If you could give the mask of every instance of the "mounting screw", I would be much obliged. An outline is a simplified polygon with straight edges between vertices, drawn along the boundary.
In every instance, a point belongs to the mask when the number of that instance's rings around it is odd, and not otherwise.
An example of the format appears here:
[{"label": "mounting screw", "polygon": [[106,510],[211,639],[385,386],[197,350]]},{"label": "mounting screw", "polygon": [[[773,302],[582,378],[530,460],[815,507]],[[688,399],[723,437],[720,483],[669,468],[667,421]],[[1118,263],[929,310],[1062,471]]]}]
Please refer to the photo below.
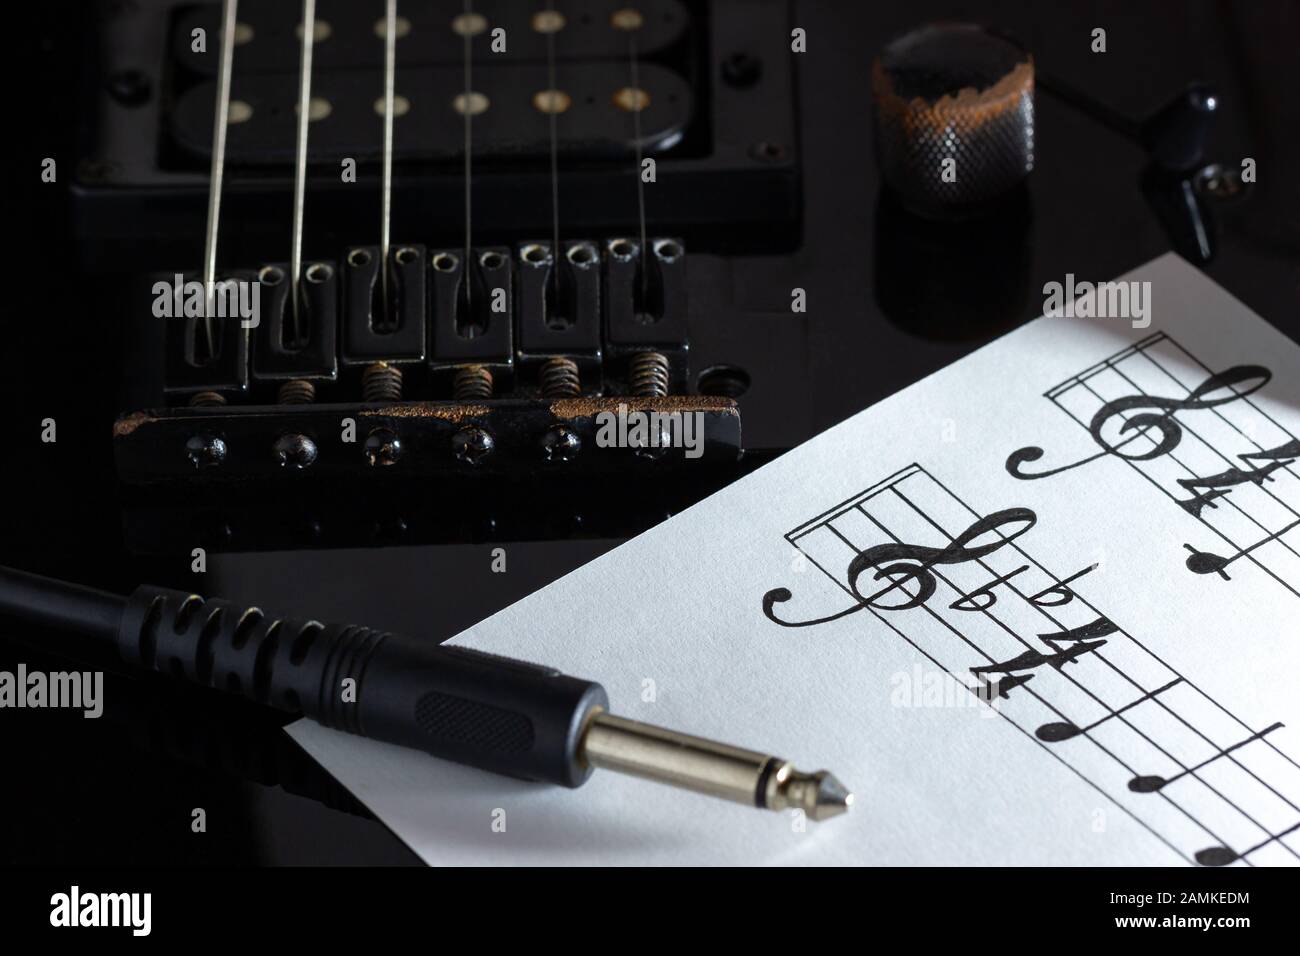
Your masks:
[{"label": "mounting screw", "polygon": [[467,464],[477,464],[493,451],[495,447],[495,441],[489,432],[479,426],[467,426],[456,433],[453,437],[452,442],[453,452],[457,459]]},{"label": "mounting screw", "polygon": [[186,451],[189,458],[195,467],[200,469],[218,466],[225,460],[227,453],[227,446],[223,439],[216,435],[209,433],[192,435],[186,442]]},{"label": "mounting screw", "polygon": [[275,443],[273,447],[275,456],[281,465],[288,468],[299,469],[308,467],[314,463],[317,457],[318,450],[315,442],[307,436],[295,433],[282,435]]},{"label": "mounting screw", "polygon": [[556,425],[547,430],[541,438],[542,454],[547,461],[568,462],[576,458],[581,449],[582,442],[580,436],[571,428],[565,425]]},{"label": "mounting screw", "polygon": [[100,183],[112,180],[118,171],[118,167],[109,161],[88,160],[81,161],[78,167],[78,178],[87,183]]},{"label": "mounting screw", "polygon": [[727,57],[722,63],[721,74],[724,81],[733,87],[742,88],[753,86],[759,79],[762,71],[761,62],[758,58],[743,52],[737,52]]},{"label": "mounting screw", "polygon": [[1226,200],[1236,198],[1245,191],[1247,185],[1243,180],[1239,169],[1226,168],[1218,164],[1210,164],[1198,171],[1194,176],[1193,182],[1196,189],[1203,194],[1217,200]]},{"label": "mounting screw", "polygon": [[367,435],[363,448],[368,465],[380,467],[393,465],[400,459],[402,452],[401,441],[395,433],[387,428],[376,428]]},{"label": "mounting screw", "polygon": [[768,141],[764,141],[755,144],[750,150],[750,154],[753,158],[762,162],[775,163],[782,161],[786,155],[785,149],[781,144]]},{"label": "mounting screw", "polygon": [[139,106],[148,101],[151,93],[151,88],[149,80],[144,74],[136,70],[125,70],[114,74],[108,79],[107,88],[110,96],[119,103],[125,106]]}]

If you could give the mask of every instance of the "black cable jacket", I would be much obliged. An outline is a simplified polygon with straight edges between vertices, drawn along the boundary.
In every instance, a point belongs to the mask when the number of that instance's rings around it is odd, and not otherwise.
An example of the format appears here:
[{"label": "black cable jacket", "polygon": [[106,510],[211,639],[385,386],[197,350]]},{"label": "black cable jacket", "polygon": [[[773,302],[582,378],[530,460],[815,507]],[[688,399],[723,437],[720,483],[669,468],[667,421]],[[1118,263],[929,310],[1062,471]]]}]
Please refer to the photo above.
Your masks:
[{"label": "black cable jacket", "polygon": [[11,615],[40,626],[77,632],[110,642],[116,642],[126,600],[121,596],[0,566],[0,614]]}]

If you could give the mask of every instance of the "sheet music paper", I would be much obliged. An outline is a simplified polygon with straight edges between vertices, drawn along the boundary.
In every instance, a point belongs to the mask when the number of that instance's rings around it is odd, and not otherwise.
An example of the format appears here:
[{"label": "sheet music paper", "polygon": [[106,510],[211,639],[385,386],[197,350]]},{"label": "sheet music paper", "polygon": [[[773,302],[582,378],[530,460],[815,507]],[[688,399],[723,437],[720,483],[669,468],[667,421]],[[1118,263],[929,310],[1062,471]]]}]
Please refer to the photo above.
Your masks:
[{"label": "sheet music paper", "polygon": [[710,498],[456,637],[456,643],[548,664],[604,683],[617,713],[781,755],[807,769],[830,768],[856,791],[851,813],[821,824],[731,804],[602,771],[577,791],[513,781],[300,722],[289,733],[430,864],[1088,864],[1295,865],[1300,862],[1300,529],[1300,349],[1185,262],[1170,254],[1122,278],[1150,282],[1151,327],[1116,319],[1042,318],[835,427]]}]

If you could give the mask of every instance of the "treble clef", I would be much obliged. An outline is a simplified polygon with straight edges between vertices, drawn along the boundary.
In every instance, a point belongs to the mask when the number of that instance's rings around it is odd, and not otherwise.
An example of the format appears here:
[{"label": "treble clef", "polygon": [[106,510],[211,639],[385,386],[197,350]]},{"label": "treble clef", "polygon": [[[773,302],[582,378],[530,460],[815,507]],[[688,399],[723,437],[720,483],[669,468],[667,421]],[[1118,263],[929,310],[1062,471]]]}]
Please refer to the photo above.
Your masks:
[{"label": "treble clef", "polygon": [[[1033,473],[1022,471],[1023,464],[1039,460],[1045,452],[1038,446],[1023,447],[1011,454],[1006,462],[1006,470],[1017,479],[1030,480],[1052,476],[1110,455],[1133,461],[1146,461],[1166,455],[1179,446],[1183,437],[1182,428],[1173,416],[1178,412],[1207,409],[1233,402],[1258,390],[1271,380],[1271,372],[1265,367],[1251,365],[1234,367],[1210,376],[1183,400],[1142,394],[1125,396],[1105,403],[1092,418],[1088,429],[1101,451],[1094,455],[1048,471]],[[1115,417],[1136,409],[1159,409],[1134,415],[1126,420],[1120,430],[1124,438],[1112,443],[1102,436],[1103,429]],[[1152,447],[1144,451],[1124,451],[1124,445],[1151,431],[1155,432]],[[1229,392],[1219,397],[1208,397],[1225,388]],[[1235,387],[1249,382],[1241,390]]]},{"label": "treble clef", "polygon": [[[847,574],[848,588],[856,601],[854,605],[827,617],[798,622],[782,620],[775,615],[774,605],[791,600],[791,592],[785,588],[772,589],[763,596],[763,613],[775,623],[788,627],[803,627],[839,619],[864,608],[874,608],[892,611],[904,610],[921,606],[935,593],[937,582],[931,570],[935,565],[952,565],[981,559],[1010,543],[1033,527],[1037,520],[1036,514],[1028,508],[1010,508],[991,514],[976,521],[942,548],[898,542],[884,543],[859,551],[849,563]],[[890,582],[874,594],[864,596],[859,588],[858,580],[869,568],[879,568],[872,580]],[[909,583],[915,582],[917,593],[913,595],[904,590],[905,601],[895,604],[882,603],[883,597]],[[997,537],[990,542],[971,546],[979,537],[997,531]],[[1000,529],[1017,523],[1021,526],[1005,532]]]}]

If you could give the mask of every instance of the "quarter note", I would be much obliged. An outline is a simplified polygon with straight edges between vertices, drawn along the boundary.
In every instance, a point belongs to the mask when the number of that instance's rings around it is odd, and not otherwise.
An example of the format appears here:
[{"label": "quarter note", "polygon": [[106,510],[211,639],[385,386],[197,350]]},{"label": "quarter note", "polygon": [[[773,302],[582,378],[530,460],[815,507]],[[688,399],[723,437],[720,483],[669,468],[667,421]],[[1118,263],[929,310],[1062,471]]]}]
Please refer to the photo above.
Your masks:
[{"label": "quarter note", "polygon": [[1279,721],[1265,729],[1221,751],[1214,756],[1169,778],[1154,775],[1133,777],[1128,783],[1129,790],[1138,793],[1150,793],[1157,792],[1165,786],[1218,760],[1222,757],[1254,741],[1283,726]]},{"label": "quarter note", "polygon": [[1194,573],[1199,574],[1217,573],[1225,580],[1231,580],[1224,568],[1267,543],[1278,539],[1300,525],[1300,518],[1277,531],[1228,557],[1210,552],[1201,551],[1188,544],[1183,545],[1190,553],[1185,566]]},{"label": "quarter note", "polygon": [[1146,701],[1154,698],[1180,683],[1182,678],[1176,679],[1146,694],[1092,723],[1082,727],[1070,722],[1054,722],[1042,725],[1036,729],[1036,735],[1040,740],[1053,743],[1067,740],[1085,733]]},{"label": "quarter note", "polygon": [[1285,830],[1273,835],[1248,849],[1239,853],[1226,846],[1215,846],[1196,851],[1195,858],[1198,863],[1204,866],[1224,866],[1245,858],[1256,851],[1300,829],[1300,822]]}]

